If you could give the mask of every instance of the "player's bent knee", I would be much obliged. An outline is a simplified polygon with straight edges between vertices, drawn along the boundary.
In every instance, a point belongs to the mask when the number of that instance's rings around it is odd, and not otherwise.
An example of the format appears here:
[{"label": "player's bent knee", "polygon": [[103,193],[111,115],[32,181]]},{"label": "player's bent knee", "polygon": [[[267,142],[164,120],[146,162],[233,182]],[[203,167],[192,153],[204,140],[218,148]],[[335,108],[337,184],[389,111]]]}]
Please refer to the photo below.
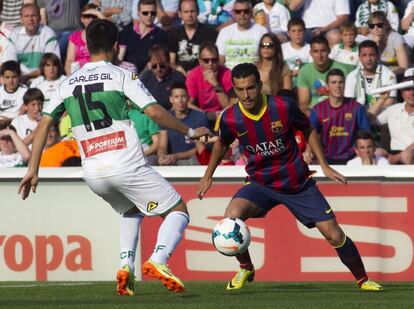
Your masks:
[{"label": "player's bent knee", "polygon": [[341,231],[335,232],[330,234],[326,236],[326,240],[330,243],[330,245],[334,247],[338,247],[342,246],[346,238],[346,235]]}]

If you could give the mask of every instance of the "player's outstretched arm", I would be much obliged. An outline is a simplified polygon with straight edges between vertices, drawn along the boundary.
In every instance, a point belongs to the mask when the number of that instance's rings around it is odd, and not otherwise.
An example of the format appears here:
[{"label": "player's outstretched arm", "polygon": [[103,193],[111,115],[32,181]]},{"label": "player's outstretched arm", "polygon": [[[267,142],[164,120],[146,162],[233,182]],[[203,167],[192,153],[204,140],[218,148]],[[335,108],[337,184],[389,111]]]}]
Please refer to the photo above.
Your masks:
[{"label": "player's outstretched arm", "polygon": [[325,175],[332,180],[338,182],[347,183],[346,177],[338,172],[334,169],[330,167],[324,155],[323,151],[318,134],[314,128],[311,125],[306,132],[304,132],[306,138],[311,148],[314,155],[317,159]]},{"label": "player's outstretched arm", "polygon": [[209,129],[204,127],[200,127],[195,129],[190,128],[180,121],[174,117],[167,111],[163,107],[158,104],[154,104],[147,107],[143,112],[154,121],[163,127],[175,130],[187,136],[192,139],[198,139],[201,137],[212,137],[213,135]]},{"label": "player's outstretched arm", "polygon": [[43,115],[40,122],[36,129],[35,134],[33,141],[32,148],[32,154],[28,170],[26,174],[23,178],[19,186],[18,192],[23,200],[27,198],[30,194],[30,190],[35,194],[38,181],[38,173],[40,161],[44,146],[45,145],[49,130],[53,123],[53,118],[49,117],[51,116]]},{"label": "player's outstretched arm", "polygon": [[198,199],[202,199],[211,186],[212,184],[212,178],[215,171],[217,167],[227,152],[230,146],[222,143],[218,138],[214,145],[208,166],[203,177],[199,180],[199,188],[197,192]]}]

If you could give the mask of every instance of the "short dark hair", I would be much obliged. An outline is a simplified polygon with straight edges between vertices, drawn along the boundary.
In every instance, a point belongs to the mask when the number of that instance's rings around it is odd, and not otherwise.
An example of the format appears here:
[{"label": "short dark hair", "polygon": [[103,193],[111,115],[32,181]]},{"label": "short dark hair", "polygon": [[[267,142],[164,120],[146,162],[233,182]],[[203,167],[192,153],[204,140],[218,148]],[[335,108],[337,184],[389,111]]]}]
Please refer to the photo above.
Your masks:
[{"label": "short dark hair", "polygon": [[252,63],[243,63],[236,65],[232,70],[232,81],[234,85],[234,79],[240,79],[245,78],[252,75],[255,76],[255,79],[258,84],[260,83],[260,74],[256,66]]},{"label": "short dark hair", "polygon": [[287,26],[288,30],[288,31],[294,26],[300,26],[304,29],[306,29],[306,27],[305,23],[302,18],[296,17],[294,17],[290,19]]},{"label": "short dark hair", "polygon": [[199,57],[201,57],[201,54],[204,49],[205,49],[211,52],[215,52],[218,56],[219,54],[218,49],[215,43],[208,41],[201,43],[199,50]]},{"label": "short dark hair", "polygon": [[163,45],[159,45],[157,44],[153,46],[152,46],[149,51],[148,54],[148,59],[150,60],[153,56],[157,56],[162,55],[165,57],[168,62],[170,62],[170,58],[169,51],[167,47]]},{"label": "short dark hair", "polygon": [[199,12],[199,8],[197,0],[179,0],[178,7],[179,11],[181,11],[181,7],[183,2],[191,2],[191,1],[195,3],[197,11],[198,12]]},{"label": "short dark hair", "polygon": [[138,6],[138,10],[140,10],[140,7],[143,5],[153,5],[157,6],[157,4],[156,0],[140,0]]},{"label": "short dark hair", "polygon": [[23,103],[26,105],[31,102],[35,100],[40,101],[43,103],[44,101],[44,96],[41,90],[37,88],[29,88],[25,93],[23,97]]},{"label": "short dark hair", "polygon": [[104,19],[94,19],[88,26],[86,30],[86,35],[87,47],[91,55],[92,54],[97,54],[101,52],[110,52],[118,39],[118,29],[116,25],[112,22]]},{"label": "short dark hair", "polygon": [[327,39],[323,36],[316,36],[311,39],[310,43],[311,49],[313,44],[324,44],[329,50],[330,48],[329,43]]},{"label": "short dark hair", "polygon": [[171,94],[173,90],[178,89],[182,89],[186,91],[187,93],[187,88],[185,83],[183,82],[174,82],[171,86],[170,94]]},{"label": "short dark hair", "polygon": [[345,78],[345,76],[342,70],[341,69],[333,68],[335,69],[331,69],[327,74],[326,78],[326,82],[328,82],[330,77],[333,76],[339,76],[343,78],[344,80]]},{"label": "short dark hair", "polygon": [[372,135],[369,131],[360,130],[356,132],[355,139],[355,145],[357,145],[357,141],[361,139],[366,140],[372,140],[374,143],[374,139]]},{"label": "short dark hair", "polygon": [[42,75],[44,75],[44,68],[49,60],[50,61],[54,64],[52,65],[54,65],[58,67],[57,79],[58,78],[60,78],[63,74],[63,67],[62,63],[60,59],[56,54],[52,53],[46,53],[41,57],[39,66],[41,74]]},{"label": "short dark hair", "polygon": [[370,40],[365,40],[361,42],[358,47],[358,52],[360,53],[362,48],[370,48],[374,49],[377,55],[379,55],[379,50],[378,46],[374,41]]},{"label": "short dark hair", "polygon": [[6,71],[11,71],[18,74],[20,77],[21,75],[21,70],[20,65],[17,61],[11,60],[3,63],[0,68],[0,74],[3,76]]}]

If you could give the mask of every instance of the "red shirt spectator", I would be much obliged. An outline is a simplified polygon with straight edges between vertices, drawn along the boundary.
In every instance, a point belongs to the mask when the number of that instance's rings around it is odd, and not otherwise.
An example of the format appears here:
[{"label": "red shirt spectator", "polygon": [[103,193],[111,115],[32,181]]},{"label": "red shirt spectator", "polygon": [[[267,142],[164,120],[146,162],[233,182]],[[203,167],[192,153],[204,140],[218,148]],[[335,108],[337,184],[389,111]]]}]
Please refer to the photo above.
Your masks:
[{"label": "red shirt spectator", "polygon": [[[203,111],[210,112],[221,111],[223,108],[219,101],[216,90],[217,87],[215,87],[205,79],[203,69],[200,65],[189,71],[186,81],[186,85],[188,90],[188,94],[192,101],[196,103]],[[217,72],[217,79],[218,83],[222,88],[222,89],[226,94],[232,88],[231,71],[227,68],[221,65],[218,65]]]}]

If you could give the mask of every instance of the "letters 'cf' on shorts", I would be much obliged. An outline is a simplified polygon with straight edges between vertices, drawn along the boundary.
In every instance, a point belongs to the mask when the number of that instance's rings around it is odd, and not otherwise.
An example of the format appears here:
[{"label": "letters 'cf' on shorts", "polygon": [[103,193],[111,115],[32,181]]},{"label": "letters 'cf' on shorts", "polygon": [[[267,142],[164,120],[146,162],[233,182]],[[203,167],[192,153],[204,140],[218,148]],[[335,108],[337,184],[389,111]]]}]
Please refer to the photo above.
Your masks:
[{"label": "letters 'cf' on shorts", "polygon": [[148,216],[155,216],[160,215],[177,206],[181,201],[181,196],[175,190],[170,183],[166,180],[156,171],[148,165],[144,165],[118,175],[100,178],[84,178],[90,189],[111,205],[113,209],[119,213],[124,213],[134,207],[138,208],[142,213]]},{"label": "letters 'cf' on shorts", "polygon": [[280,204],[284,204],[297,219],[304,225],[309,228],[315,227],[315,223],[329,220],[335,218],[334,212],[327,201],[319,190],[314,180],[310,179],[308,181],[300,190],[289,193],[282,193],[260,184],[253,182],[247,183],[241,188],[236,193],[233,198],[242,198],[250,201],[263,210],[264,215],[274,207]]}]

